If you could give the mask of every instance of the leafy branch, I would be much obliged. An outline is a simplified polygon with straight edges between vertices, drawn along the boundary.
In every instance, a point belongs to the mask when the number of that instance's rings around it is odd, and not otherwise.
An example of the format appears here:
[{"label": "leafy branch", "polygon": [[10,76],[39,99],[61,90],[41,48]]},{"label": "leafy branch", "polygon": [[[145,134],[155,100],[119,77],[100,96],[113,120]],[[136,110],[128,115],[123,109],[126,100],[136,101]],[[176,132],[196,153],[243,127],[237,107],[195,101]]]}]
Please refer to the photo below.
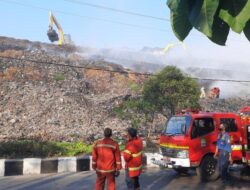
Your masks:
[{"label": "leafy branch", "polygon": [[242,31],[250,42],[250,0],[168,0],[166,5],[170,8],[171,16],[171,23],[173,31],[177,38],[182,41],[188,36],[193,27],[208,37],[212,41],[217,44],[221,45],[225,45],[229,32],[230,28],[235,32],[239,33],[239,35]]}]

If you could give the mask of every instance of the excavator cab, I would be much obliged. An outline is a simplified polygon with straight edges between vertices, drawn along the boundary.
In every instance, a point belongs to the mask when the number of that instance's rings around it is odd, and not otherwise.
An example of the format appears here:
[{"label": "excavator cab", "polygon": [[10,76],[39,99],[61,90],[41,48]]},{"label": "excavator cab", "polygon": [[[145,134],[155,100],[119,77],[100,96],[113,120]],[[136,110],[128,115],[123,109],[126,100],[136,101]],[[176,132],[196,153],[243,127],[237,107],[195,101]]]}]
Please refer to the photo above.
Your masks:
[{"label": "excavator cab", "polygon": [[49,28],[48,32],[47,30],[47,35],[49,39],[51,42],[58,41],[59,39],[59,37],[56,31],[57,30],[52,29],[54,28]]},{"label": "excavator cab", "polygon": [[64,43],[67,44],[73,45],[74,44],[71,38],[71,35],[69,34],[64,34]]}]

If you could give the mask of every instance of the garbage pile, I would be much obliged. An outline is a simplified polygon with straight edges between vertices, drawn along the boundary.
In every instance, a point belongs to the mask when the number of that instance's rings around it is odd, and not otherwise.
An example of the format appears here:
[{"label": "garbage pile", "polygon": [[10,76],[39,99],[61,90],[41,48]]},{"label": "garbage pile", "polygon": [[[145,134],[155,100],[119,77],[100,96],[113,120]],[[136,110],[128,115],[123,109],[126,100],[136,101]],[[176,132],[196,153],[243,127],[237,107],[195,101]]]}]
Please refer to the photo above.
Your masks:
[{"label": "garbage pile", "polygon": [[[96,137],[101,136],[103,127],[111,127],[116,131],[120,131],[129,126],[129,122],[116,118],[111,109],[121,102],[127,96],[134,93],[129,86],[133,83],[142,83],[144,79],[140,76],[135,76],[121,66],[103,61],[86,60],[80,56],[76,48],[75,50],[62,47],[24,40],[18,40],[4,37],[0,37],[0,119],[0,140],[19,139],[36,139],[60,141],[68,141],[85,140],[92,136]],[[105,70],[110,70],[123,71],[120,73],[113,73]],[[96,68],[94,69],[85,69],[87,68]]]},{"label": "garbage pile", "polygon": [[219,99],[202,99],[200,100],[200,104],[201,106],[203,111],[218,112],[232,112],[236,113],[239,112],[240,109],[245,106],[249,106],[250,104],[250,99],[246,99],[240,98],[236,97],[238,98]]}]

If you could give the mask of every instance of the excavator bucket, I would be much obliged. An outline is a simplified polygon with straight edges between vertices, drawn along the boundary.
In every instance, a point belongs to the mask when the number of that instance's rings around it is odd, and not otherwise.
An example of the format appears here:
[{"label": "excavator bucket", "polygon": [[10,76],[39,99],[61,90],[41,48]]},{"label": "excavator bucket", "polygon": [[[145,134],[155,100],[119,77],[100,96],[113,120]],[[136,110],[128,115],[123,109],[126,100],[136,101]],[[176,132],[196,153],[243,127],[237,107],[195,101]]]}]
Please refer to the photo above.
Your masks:
[{"label": "excavator bucket", "polygon": [[48,37],[51,42],[58,41],[59,39],[58,35],[56,31],[52,29],[49,29],[47,32]]}]

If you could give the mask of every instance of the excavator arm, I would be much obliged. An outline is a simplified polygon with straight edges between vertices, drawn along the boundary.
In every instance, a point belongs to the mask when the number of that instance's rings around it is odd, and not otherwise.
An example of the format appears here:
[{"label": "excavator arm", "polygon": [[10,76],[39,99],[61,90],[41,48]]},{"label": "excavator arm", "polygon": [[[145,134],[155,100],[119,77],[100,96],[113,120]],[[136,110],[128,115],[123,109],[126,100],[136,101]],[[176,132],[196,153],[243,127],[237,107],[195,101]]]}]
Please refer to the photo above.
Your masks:
[{"label": "excavator arm", "polygon": [[[55,17],[50,10],[49,15],[49,28],[47,32],[48,37],[51,42],[58,41],[58,45],[62,45],[64,42],[64,34],[62,29],[59,23]],[[55,24],[58,30],[59,36],[58,36],[57,32],[53,29],[53,24]]]}]

